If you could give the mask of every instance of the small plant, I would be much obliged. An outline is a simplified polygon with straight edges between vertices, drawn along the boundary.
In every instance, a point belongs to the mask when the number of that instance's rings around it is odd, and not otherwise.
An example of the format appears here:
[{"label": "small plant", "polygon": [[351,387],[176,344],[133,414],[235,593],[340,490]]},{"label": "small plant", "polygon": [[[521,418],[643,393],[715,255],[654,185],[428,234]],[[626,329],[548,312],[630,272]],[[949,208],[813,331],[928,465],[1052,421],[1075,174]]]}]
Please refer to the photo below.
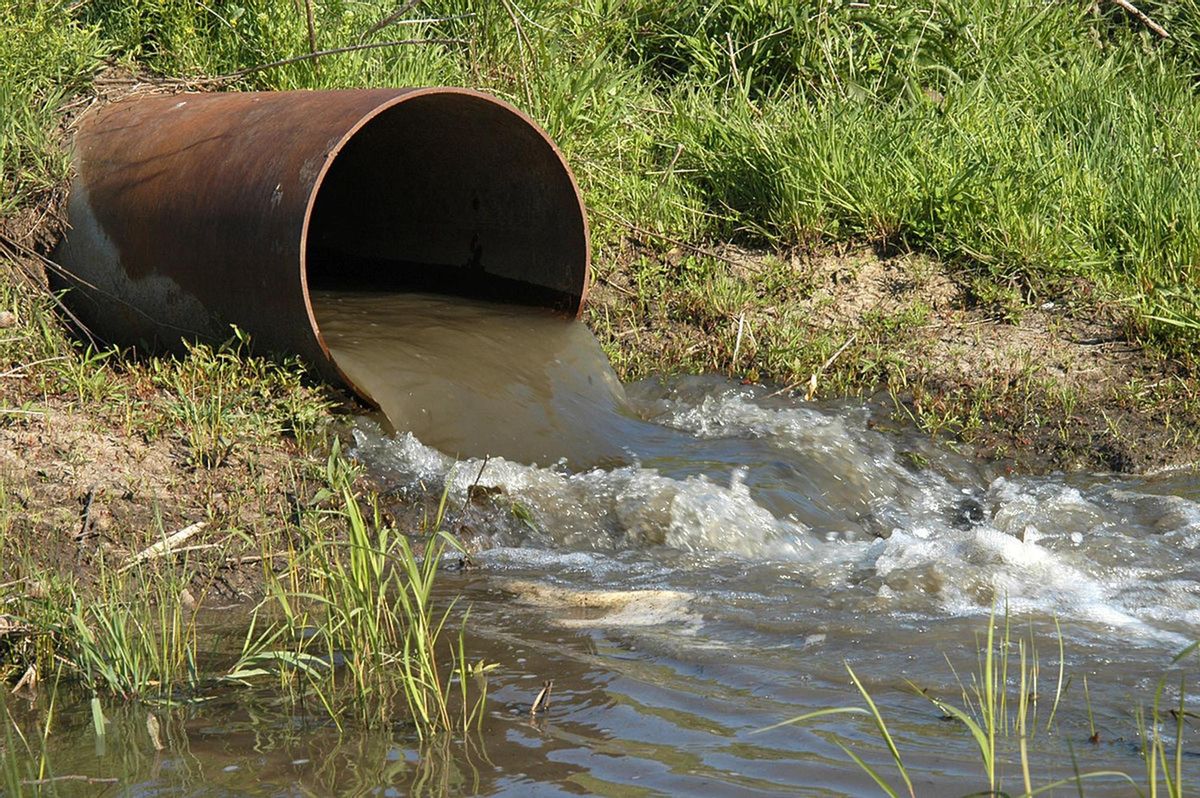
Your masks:
[{"label": "small plant", "polygon": [[[1007,612],[999,635],[994,611],[989,618],[984,645],[978,647],[978,664],[968,686],[961,683],[962,707],[937,697],[909,682],[913,690],[966,730],[979,751],[985,790],[977,795],[1012,795],[1003,788],[997,741],[1015,736],[1023,792],[1015,793],[1029,798],[1069,785],[1076,785],[1082,794],[1082,782],[1092,779],[1121,779],[1136,789],[1136,784],[1125,772],[1104,770],[1080,773],[1036,787],[1030,769],[1028,743],[1039,728],[1036,716],[1039,664],[1032,638],[1013,641]],[[836,743],[891,798],[900,798],[902,793],[915,798],[913,783],[899,749],[873,697],[848,663],[847,673],[867,707],[847,706],[817,710],[768,726],[760,732],[837,715],[861,715],[870,717],[900,776],[903,790],[889,782],[880,772],[841,742]],[[1157,795],[1157,768],[1161,762],[1170,798],[1182,795],[1181,751],[1183,707],[1181,694],[1180,710],[1171,712],[1178,721],[1174,776],[1167,774],[1165,747],[1158,733],[1160,682],[1148,727],[1139,712],[1138,720],[1146,753],[1148,794]],[[1050,732],[1064,687],[1063,642],[1058,623],[1059,669],[1051,711],[1043,729]],[[1011,662],[1011,651],[1016,648],[1017,662]],[[1014,684],[1017,693],[1010,695]]]},{"label": "small plant", "polygon": [[[438,568],[446,551],[459,545],[439,528],[446,496],[418,551],[406,536],[383,522],[374,504],[367,515],[349,484],[334,485],[342,508],[332,512],[346,527],[346,540],[337,542],[319,535],[284,582],[272,580],[270,603],[283,619],[259,634],[248,633],[242,656],[228,678],[245,681],[274,673],[297,678],[306,692],[311,690],[338,723],[341,705],[354,706],[358,719],[369,725],[393,723],[401,705],[419,737],[425,738],[480,724],[485,706],[487,663],[469,661],[465,641],[466,616],[457,627],[457,635],[446,628],[455,610],[455,600],[442,609],[435,608],[435,585]],[[332,468],[330,477],[345,480],[344,472]],[[461,705],[456,714],[452,701],[456,696]]]}]

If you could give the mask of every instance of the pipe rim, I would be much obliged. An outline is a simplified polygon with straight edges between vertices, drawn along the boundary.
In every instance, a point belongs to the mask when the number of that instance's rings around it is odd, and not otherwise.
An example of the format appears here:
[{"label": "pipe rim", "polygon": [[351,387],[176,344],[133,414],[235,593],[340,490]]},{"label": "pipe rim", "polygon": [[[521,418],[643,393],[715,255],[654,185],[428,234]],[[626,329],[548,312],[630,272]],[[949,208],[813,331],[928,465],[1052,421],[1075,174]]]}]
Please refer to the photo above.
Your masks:
[{"label": "pipe rim", "polygon": [[433,95],[453,95],[471,97],[494,105],[510,113],[536,133],[546,144],[563,169],[577,202],[583,230],[584,258],[583,278],[575,318],[581,318],[591,283],[591,247],[590,226],[584,200],[577,181],[561,150],[536,121],[512,104],[492,95],[476,90],[458,87],[439,86],[412,89],[384,101],[362,116],[342,135],[326,155],[325,160],[315,178],[307,199],[299,241],[300,287],[310,329],[324,357],[345,384],[359,397],[376,407],[378,403],[346,374],[332,354],[318,324],[311,300],[308,282],[308,236],[315,203],[329,171],[343,149],[363,127],[385,112],[416,98]]}]

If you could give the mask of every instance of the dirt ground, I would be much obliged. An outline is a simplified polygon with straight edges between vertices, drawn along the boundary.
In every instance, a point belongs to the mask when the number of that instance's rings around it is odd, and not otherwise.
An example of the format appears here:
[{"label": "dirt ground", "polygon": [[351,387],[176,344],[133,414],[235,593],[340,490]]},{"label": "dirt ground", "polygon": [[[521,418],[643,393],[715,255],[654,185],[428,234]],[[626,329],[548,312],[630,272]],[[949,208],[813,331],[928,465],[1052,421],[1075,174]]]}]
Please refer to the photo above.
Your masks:
[{"label": "dirt ground", "polygon": [[[854,394],[878,405],[886,423],[916,423],[932,434],[1023,471],[1084,470],[1138,473],[1200,462],[1200,384],[1188,369],[1132,341],[1122,308],[1097,301],[1086,283],[1064,283],[1056,297],[1030,303],[1017,296],[981,297],[978,288],[935,259],[915,253],[888,254],[866,245],[781,256],[727,246],[704,252],[722,258],[737,280],[753,285],[767,270],[782,271],[796,288],[786,294],[784,309],[777,301],[750,302],[740,316],[751,361],[739,361],[729,374],[789,387],[794,395],[817,400]],[[663,364],[686,363],[689,353],[698,351],[713,364],[729,357],[712,338],[732,338],[733,315],[719,331],[707,320],[670,306],[687,302],[665,294],[654,299],[666,309],[632,317],[626,311],[638,280],[633,262],[652,258],[676,265],[690,253],[675,246],[664,253],[633,240],[613,270],[603,271],[591,298],[590,320],[620,319],[619,329],[602,329],[601,337],[620,365],[631,345],[653,353]],[[833,355],[815,358],[818,365],[788,373],[766,362],[781,325],[802,328],[809,339],[832,340]],[[620,327],[640,326],[635,338]],[[637,365],[624,376],[641,376]],[[752,342],[750,330],[766,340]]]}]

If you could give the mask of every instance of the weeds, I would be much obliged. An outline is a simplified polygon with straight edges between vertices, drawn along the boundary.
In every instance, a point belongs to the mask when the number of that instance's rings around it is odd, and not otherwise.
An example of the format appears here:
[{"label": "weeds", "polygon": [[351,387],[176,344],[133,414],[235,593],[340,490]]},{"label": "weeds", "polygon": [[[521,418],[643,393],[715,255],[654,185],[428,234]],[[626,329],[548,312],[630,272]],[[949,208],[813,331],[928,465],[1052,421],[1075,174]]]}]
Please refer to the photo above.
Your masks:
[{"label": "weeds", "polygon": [[[1178,707],[1169,711],[1174,727],[1174,748],[1168,763],[1168,746],[1161,733],[1164,718],[1160,709],[1165,681],[1159,681],[1148,719],[1139,707],[1135,720],[1141,740],[1145,765],[1145,792],[1127,773],[1111,770],[1080,772],[1076,765],[1074,775],[1037,786],[1030,767],[1028,742],[1036,735],[1058,733],[1054,722],[1064,690],[1063,636],[1057,622],[1059,665],[1052,708],[1044,725],[1039,726],[1037,716],[1039,663],[1031,631],[1029,638],[1013,639],[1007,612],[1001,628],[993,611],[988,622],[985,641],[979,646],[976,670],[970,675],[969,684],[964,684],[950,664],[961,689],[961,705],[955,705],[910,682],[909,686],[966,731],[979,753],[984,790],[977,795],[1021,795],[1029,798],[1071,785],[1083,795],[1084,782],[1095,779],[1124,782],[1140,795],[1158,796],[1160,788],[1171,798],[1183,795],[1183,738],[1186,718],[1190,715],[1185,706],[1185,684],[1181,681]],[[890,798],[916,794],[898,744],[889,730],[875,700],[848,662],[847,673],[867,707],[846,706],[813,711],[761,729],[759,733],[789,725],[806,723],[830,716],[857,715],[869,717],[901,778],[903,790],[897,788],[861,756],[839,741],[838,745]],[[1021,790],[1016,792],[1005,786],[1004,764],[998,742],[1015,742]],[[1093,742],[1097,739],[1089,698],[1086,711]],[[1176,657],[1176,662],[1196,649],[1195,644]]]},{"label": "weeds", "polygon": [[[206,579],[185,558],[180,566],[147,563],[119,569],[99,562],[95,584],[62,583],[40,598],[19,595],[11,599],[0,654],[14,675],[31,668],[41,675],[57,672],[99,696],[166,704],[206,701],[219,684],[255,682],[276,675],[287,697],[314,696],[339,726],[351,718],[369,726],[390,725],[404,719],[423,740],[478,727],[484,718],[488,665],[470,659],[465,639],[466,617],[458,619],[454,600],[439,608],[434,586],[444,552],[457,544],[433,522],[419,550],[399,531],[381,522],[378,510],[365,517],[351,485],[355,473],[343,465],[336,447],[325,470],[333,482],[328,495],[340,503],[338,510],[313,509],[308,515],[312,537],[305,546],[290,551],[279,573],[268,572],[268,597],[251,618],[240,656],[224,666],[203,668],[199,664]],[[93,718],[104,718],[96,703]]]},{"label": "weeds", "polygon": [[409,538],[383,522],[376,507],[366,516],[349,484],[334,486],[342,507],[335,512],[347,527],[345,542],[319,537],[302,557],[291,562],[282,579],[271,580],[269,604],[282,615],[279,624],[247,635],[240,662],[233,668],[230,678],[244,680],[278,673],[295,675],[339,724],[343,706],[353,707],[359,719],[368,725],[393,723],[399,712],[399,701],[419,737],[427,738],[457,729],[464,731],[482,722],[488,665],[469,661],[465,642],[466,616],[452,630],[446,630],[455,610],[455,601],[436,609],[434,589],[437,571],[447,548],[459,545],[439,528],[444,500],[417,552]]}]

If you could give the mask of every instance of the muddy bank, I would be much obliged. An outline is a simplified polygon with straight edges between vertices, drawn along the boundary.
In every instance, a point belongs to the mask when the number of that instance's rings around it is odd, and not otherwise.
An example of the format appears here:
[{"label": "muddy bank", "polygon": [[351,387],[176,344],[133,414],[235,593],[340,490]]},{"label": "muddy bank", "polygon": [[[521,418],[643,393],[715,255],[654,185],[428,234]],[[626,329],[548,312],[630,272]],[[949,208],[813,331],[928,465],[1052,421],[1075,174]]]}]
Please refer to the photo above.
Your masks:
[{"label": "muddy bank", "polygon": [[1123,307],[1102,300],[1094,287],[1082,281],[1065,282],[1040,296],[1024,296],[1016,289],[987,283],[921,254],[884,252],[866,245],[783,254],[755,252],[729,246],[702,248],[666,247],[638,234],[601,259],[587,317],[624,379],[660,372],[718,372],[810,399],[862,396],[876,407],[874,423],[889,426],[913,423],[951,445],[1006,464],[1016,471],[1086,470],[1137,473],[1191,464],[1200,459],[1200,386],[1193,371],[1133,341],[1133,322]]}]

